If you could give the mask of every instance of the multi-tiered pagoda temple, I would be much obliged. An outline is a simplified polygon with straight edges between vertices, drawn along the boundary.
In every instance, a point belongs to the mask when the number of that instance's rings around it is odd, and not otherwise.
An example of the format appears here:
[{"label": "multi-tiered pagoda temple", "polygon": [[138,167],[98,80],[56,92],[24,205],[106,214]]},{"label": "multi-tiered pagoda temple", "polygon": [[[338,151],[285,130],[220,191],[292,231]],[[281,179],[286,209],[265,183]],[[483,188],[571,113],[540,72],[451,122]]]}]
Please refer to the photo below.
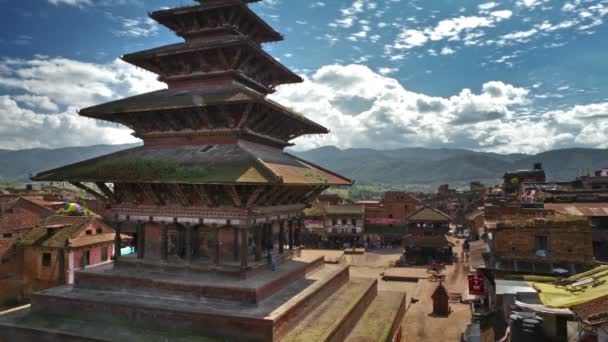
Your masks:
[{"label": "multi-tiered pagoda temple", "polygon": [[302,209],[319,194],[330,186],[351,184],[350,180],[284,152],[290,141],[303,135],[328,133],[327,129],[266,98],[278,85],[301,82],[301,78],[290,71],[262,49],[260,44],[282,40],[282,36],[252,12],[244,0],[206,0],[198,6],[156,11],[149,16],[184,38],[185,42],[125,55],[122,60],[160,75],[159,79],[169,86],[165,89],[80,110],[81,116],[127,125],[144,142],[143,146],[38,174],[32,179],[40,181],[67,181],[109,203],[110,220],[120,230],[120,223],[129,222],[137,224],[138,258],[151,261],[162,260],[172,263],[188,263],[194,266],[237,266],[242,270],[250,269],[253,262],[265,261],[263,253],[274,248],[283,255],[286,245],[292,251],[298,245]]},{"label": "multi-tiered pagoda temple", "polygon": [[[348,266],[324,264],[323,257],[298,256],[303,209],[329,186],[351,186],[350,180],[282,151],[292,140],[303,135],[328,133],[327,129],[266,98],[278,85],[303,81],[260,48],[262,43],[282,40],[281,36],[247,7],[253,0],[200,0],[200,5],[153,12],[151,17],[176,32],[185,42],[123,56],[123,60],[158,74],[169,88],[80,110],[82,116],[129,126],[145,142],[142,146],[38,174],[33,180],[69,182],[107,203],[107,221],[117,229],[114,262],[76,271],[74,283],[32,294],[32,307],[0,316],[0,341],[330,341],[389,340],[398,328],[405,309],[404,293],[387,293],[377,296],[377,279],[350,279]],[[120,256],[120,232],[136,234],[137,254]]]}]

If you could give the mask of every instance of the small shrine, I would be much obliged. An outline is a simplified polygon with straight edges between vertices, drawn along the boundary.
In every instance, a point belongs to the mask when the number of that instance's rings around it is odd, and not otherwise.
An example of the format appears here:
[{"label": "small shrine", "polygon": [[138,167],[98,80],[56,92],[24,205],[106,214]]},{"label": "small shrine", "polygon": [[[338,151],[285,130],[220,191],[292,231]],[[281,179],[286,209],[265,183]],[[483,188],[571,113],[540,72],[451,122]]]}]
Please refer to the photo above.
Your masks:
[{"label": "small shrine", "polygon": [[441,282],[437,287],[433,293],[431,297],[433,302],[433,314],[440,316],[448,316],[451,311],[449,304],[449,294]]}]

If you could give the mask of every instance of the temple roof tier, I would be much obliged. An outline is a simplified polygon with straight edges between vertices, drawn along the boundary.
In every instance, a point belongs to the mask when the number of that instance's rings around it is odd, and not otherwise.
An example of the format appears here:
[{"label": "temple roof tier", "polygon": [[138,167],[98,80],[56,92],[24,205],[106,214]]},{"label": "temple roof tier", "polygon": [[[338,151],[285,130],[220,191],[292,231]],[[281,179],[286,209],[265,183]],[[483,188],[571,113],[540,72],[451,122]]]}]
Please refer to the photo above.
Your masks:
[{"label": "temple roof tier", "polygon": [[232,35],[246,35],[258,44],[283,40],[283,36],[276,31],[256,14],[241,0],[223,0],[219,1],[206,1],[199,5],[157,11],[150,14],[151,18],[172,30],[179,36],[189,40],[207,39],[209,37],[225,34]]},{"label": "temple roof tier", "polygon": [[121,58],[125,61],[159,75],[159,80],[167,83],[170,88],[190,87],[194,84],[205,85],[222,80],[239,78],[250,86],[263,93],[273,92],[275,87],[281,84],[299,83],[304,80],[295,74],[276,60],[248,38],[244,36],[234,36],[232,37],[222,37],[212,41],[175,44],[125,55]]},{"label": "temple roof tier", "polygon": [[38,181],[101,182],[112,183],[126,183],[130,182],[147,183],[214,184],[247,184],[310,185],[338,186],[351,185],[352,181],[311,163],[302,160],[279,149],[252,143],[241,141],[235,144],[224,144],[152,148],[148,147],[139,147],[122,151],[40,173],[31,179]]},{"label": "temple roof tier", "polygon": [[329,132],[326,128],[246,87],[237,82],[211,87],[200,87],[188,89],[165,89],[131,97],[83,109],[78,113],[82,116],[119,123],[128,126],[140,136],[153,132],[179,131],[192,132],[200,132],[218,130],[239,130],[272,137],[286,142],[306,134],[324,134]]}]

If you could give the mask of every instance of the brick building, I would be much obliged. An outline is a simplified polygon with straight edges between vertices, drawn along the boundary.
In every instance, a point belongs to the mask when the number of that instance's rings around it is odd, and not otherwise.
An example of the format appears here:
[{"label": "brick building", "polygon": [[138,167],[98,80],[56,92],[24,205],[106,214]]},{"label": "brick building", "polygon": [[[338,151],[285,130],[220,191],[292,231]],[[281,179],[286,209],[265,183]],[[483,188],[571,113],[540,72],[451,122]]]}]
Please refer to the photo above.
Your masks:
[{"label": "brick building", "polygon": [[29,232],[33,226],[39,223],[45,218],[54,214],[54,208],[51,203],[45,201],[40,198],[26,197],[17,197],[4,204],[2,212],[0,212],[0,272],[5,273],[13,271],[14,267],[14,251],[11,247],[15,239],[22,234]]},{"label": "brick building", "polygon": [[109,262],[113,254],[113,245],[115,238],[115,232],[95,216],[70,216],[56,215],[47,218],[29,232],[19,237],[16,242],[20,266],[22,271],[24,286],[23,292],[27,296],[33,292],[60,285],[73,283],[75,270],[103,263]]},{"label": "brick building", "polygon": [[558,268],[573,273],[590,268],[594,263],[593,257],[591,225],[586,219],[575,216],[553,215],[542,218],[506,220],[497,223],[493,235],[493,252],[496,262],[495,269],[499,271],[544,274],[553,274]]},{"label": "brick building", "polygon": [[407,229],[406,226],[406,218],[414,213],[422,206],[422,202],[415,197],[405,192],[397,191],[390,191],[384,193],[380,201],[362,201],[356,202],[365,206],[365,238],[372,244],[400,246]]},{"label": "brick building", "polygon": [[508,172],[504,174],[503,179],[503,187],[507,193],[517,193],[519,190],[519,185],[522,183],[542,183],[546,182],[546,176],[545,172],[542,168],[542,164],[536,162],[532,170],[521,170]]}]

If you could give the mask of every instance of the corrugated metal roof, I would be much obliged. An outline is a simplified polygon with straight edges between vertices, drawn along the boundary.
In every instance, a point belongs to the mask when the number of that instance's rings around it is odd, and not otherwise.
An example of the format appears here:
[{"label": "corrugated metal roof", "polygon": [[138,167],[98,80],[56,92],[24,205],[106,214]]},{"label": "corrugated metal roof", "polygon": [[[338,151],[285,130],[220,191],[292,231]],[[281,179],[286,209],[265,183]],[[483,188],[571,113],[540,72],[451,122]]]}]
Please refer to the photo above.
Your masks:
[{"label": "corrugated metal roof", "polygon": [[592,217],[608,217],[608,203],[582,203],[545,203],[545,209],[549,209],[559,213],[570,215]]},{"label": "corrugated metal roof", "polygon": [[515,294],[519,292],[522,293],[538,293],[527,281],[521,280],[515,280],[495,279],[496,289],[496,295],[511,294]]}]

